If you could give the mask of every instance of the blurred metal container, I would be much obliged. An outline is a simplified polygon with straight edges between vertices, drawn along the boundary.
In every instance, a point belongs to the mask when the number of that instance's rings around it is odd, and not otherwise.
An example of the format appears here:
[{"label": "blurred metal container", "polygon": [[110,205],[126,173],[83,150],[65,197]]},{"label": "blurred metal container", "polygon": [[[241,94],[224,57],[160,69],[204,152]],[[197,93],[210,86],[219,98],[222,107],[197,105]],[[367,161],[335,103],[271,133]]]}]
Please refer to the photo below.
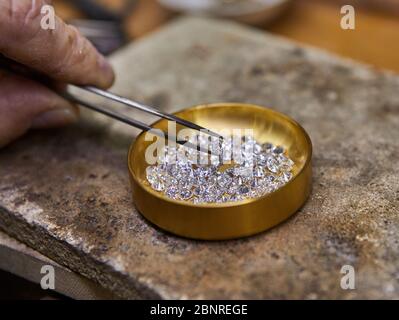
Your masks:
[{"label": "blurred metal container", "polygon": [[234,20],[253,25],[264,25],[278,17],[284,11],[285,11],[292,2],[292,0],[157,0],[166,8],[173,11],[201,15],[225,18]]},{"label": "blurred metal container", "polygon": [[90,40],[97,49],[103,54],[108,55],[122,46],[128,41],[128,39],[123,26],[123,23],[127,16],[132,13],[139,0],[124,0],[121,4],[120,10],[115,11],[108,7],[103,2],[105,1],[91,0],[68,0],[85,15],[85,19],[74,19],[67,22],[78,28],[81,33]]}]

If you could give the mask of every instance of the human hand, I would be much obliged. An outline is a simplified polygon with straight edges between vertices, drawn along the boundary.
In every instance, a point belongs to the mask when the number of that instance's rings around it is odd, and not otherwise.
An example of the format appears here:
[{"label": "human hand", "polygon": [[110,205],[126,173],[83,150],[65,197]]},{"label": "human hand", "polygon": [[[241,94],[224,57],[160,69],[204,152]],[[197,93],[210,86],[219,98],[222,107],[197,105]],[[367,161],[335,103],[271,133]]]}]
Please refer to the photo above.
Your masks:
[{"label": "human hand", "polygon": [[[41,28],[41,7],[52,2],[47,0],[0,0],[0,53],[6,57],[20,63],[29,68],[44,74],[55,81],[54,87],[58,87],[64,83],[71,83],[81,85],[89,84],[103,88],[108,88],[113,84],[114,74],[111,67],[102,55],[98,53],[88,40],[81,36],[75,28],[66,24],[59,18],[55,17],[56,21],[55,30],[45,30]],[[48,128],[68,124],[77,119],[78,113],[78,108],[62,98],[52,90],[36,81],[12,74],[5,71],[0,71],[0,147],[4,146],[24,133],[31,128]]]}]

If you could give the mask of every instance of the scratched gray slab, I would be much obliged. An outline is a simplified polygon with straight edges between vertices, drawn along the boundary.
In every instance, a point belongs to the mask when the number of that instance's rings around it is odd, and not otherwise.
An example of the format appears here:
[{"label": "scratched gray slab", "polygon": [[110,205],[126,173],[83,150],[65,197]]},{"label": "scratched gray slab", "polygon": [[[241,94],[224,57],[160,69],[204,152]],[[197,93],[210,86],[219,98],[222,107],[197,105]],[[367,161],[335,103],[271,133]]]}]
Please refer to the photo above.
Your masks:
[{"label": "scratched gray slab", "polygon": [[75,299],[93,300],[100,299],[118,299],[113,294],[96,283],[60,265],[29,247],[0,231],[0,269],[8,272],[35,283],[40,284],[44,276],[49,276],[48,269],[41,269],[44,267],[52,266],[54,271],[55,286],[54,291]]},{"label": "scratched gray slab", "polygon": [[[118,52],[112,59],[118,78],[113,91],[173,111],[199,103],[223,101],[247,102],[269,106],[289,115],[301,123],[310,134],[314,147],[313,166],[314,170],[313,191],[307,204],[290,220],[271,230],[250,238],[220,242],[205,242],[183,239],[165,233],[148,224],[135,210],[131,198],[126,159],[128,147],[137,131],[102,117],[84,113],[83,119],[75,126],[51,131],[33,132],[0,152],[0,225],[3,230],[61,264],[97,282],[121,296],[128,298],[341,298],[399,298],[399,210],[399,78],[310,48],[305,48],[276,37],[235,24],[195,18],[184,18]],[[342,290],[340,286],[340,268],[347,264],[352,265],[356,273],[356,290]],[[150,122],[153,118],[129,111],[132,116]]]}]

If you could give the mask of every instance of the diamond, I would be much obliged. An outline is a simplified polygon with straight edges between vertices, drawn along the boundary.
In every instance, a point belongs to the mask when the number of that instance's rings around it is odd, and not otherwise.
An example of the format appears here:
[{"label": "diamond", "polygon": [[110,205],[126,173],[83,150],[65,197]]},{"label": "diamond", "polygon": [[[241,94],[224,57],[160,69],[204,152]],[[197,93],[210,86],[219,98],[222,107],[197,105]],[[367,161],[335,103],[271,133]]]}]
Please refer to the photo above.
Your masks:
[{"label": "diamond", "polygon": [[280,162],[274,157],[269,157],[266,162],[266,166],[268,170],[274,173],[276,173],[278,172],[280,168],[279,167]]},{"label": "diamond", "polygon": [[266,166],[268,158],[271,157],[267,154],[263,153],[261,154],[259,154],[256,159],[258,165],[261,166]]},{"label": "diamond", "polygon": [[263,167],[262,169],[260,166],[256,166],[255,168],[254,166],[253,175],[253,176],[257,178],[261,178],[264,177],[265,174],[264,173]]},{"label": "diamond", "polygon": [[178,180],[173,177],[172,177],[168,175],[166,176],[165,176],[163,180],[166,188],[168,188],[170,186],[176,186],[178,184]]},{"label": "diamond", "polygon": [[228,188],[231,183],[232,183],[233,179],[228,173],[225,172],[221,174],[217,177],[217,182],[219,186],[223,189],[224,189]]},{"label": "diamond", "polygon": [[148,166],[146,169],[146,176],[149,183],[152,184],[157,178],[157,167],[153,166]]},{"label": "diamond", "polygon": [[217,199],[217,202],[220,203],[225,203],[229,201],[229,196],[225,195],[223,195]]},{"label": "diamond", "polygon": [[238,192],[241,195],[247,195],[250,191],[250,189],[245,185],[243,185],[239,187]]},{"label": "diamond", "polygon": [[190,199],[193,195],[193,192],[189,189],[182,189],[179,194],[180,195],[178,195],[181,200],[186,200]]},{"label": "diamond", "polygon": [[201,186],[198,186],[194,188],[193,193],[194,195],[198,197],[203,196],[201,195],[205,192],[205,188]]},{"label": "diamond", "polygon": [[292,173],[290,172],[283,172],[280,178],[280,179],[283,183],[287,183],[290,179],[291,181],[292,175]]},{"label": "diamond", "polygon": [[208,185],[213,186],[217,186],[218,184],[218,180],[219,178],[222,174],[219,172],[214,173],[216,174],[210,175],[207,179]]},{"label": "diamond", "polygon": [[284,171],[291,171],[293,169],[294,163],[292,160],[283,155],[279,155],[277,158],[277,159],[280,163],[281,170]]},{"label": "diamond", "polygon": [[228,194],[232,195],[236,193],[239,188],[241,184],[238,182],[242,182],[240,181],[236,181],[238,180],[234,179],[231,184],[227,187],[227,190],[226,190]]},{"label": "diamond", "polygon": [[263,145],[262,143],[262,148],[264,152],[270,152],[274,147],[274,145],[270,143],[264,143]]},{"label": "diamond", "polygon": [[205,202],[202,198],[198,197],[194,197],[196,198],[193,198],[193,203],[197,204],[201,204]]},{"label": "diamond", "polygon": [[255,154],[260,154],[262,151],[262,146],[260,144],[256,143],[255,142],[253,150]]},{"label": "diamond", "polygon": [[161,191],[164,190],[165,186],[163,180],[163,178],[161,174],[159,174],[160,169],[159,171],[158,167],[151,166],[146,168],[146,173],[147,179],[153,189],[157,191]]},{"label": "diamond", "polygon": [[[237,138],[226,137],[221,143],[218,139],[209,140],[208,136],[195,135],[188,140],[195,144],[197,139],[206,147],[209,143],[210,150],[215,153],[210,156],[182,146],[166,146],[160,153],[158,165],[146,167],[146,178],[152,189],[161,192],[171,199],[186,201],[198,204],[207,203],[224,203],[259,197],[272,192],[287,183],[293,178],[292,170],[295,164],[289,157],[284,154],[284,148],[270,143],[260,144],[250,136]],[[198,156],[202,157],[206,162],[197,164]],[[226,169],[221,164],[222,160],[230,166]]]},{"label": "diamond", "polygon": [[253,172],[251,167],[242,166],[244,167],[238,167],[234,168],[233,174],[238,177],[246,178],[250,178],[251,177]]},{"label": "diamond", "polygon": [[274,154],[282,154],[284,153],[284,149],[280,146],[275,146],[277,147],[274,147],[272,151],[273,151]]},{"label": "diamond", "polygon": [[243,197],[239,195],[232,195],[231,197],[230,195],[229,201],[234,202],[240,201],[243,200]]},{"label": "diamond", "polygon": [[167,188],[165,192],[166,196],[172,199],[177,199],[178,193],[178,188],[175,186],[171,186]]}]

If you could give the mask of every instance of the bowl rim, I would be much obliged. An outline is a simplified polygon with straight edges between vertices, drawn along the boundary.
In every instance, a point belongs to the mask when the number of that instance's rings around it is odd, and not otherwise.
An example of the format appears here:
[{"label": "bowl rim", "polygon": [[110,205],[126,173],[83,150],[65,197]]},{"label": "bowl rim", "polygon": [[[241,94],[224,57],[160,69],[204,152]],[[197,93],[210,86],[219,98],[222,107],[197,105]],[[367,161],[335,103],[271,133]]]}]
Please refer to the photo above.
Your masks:
[{"label": "bowl rim", "polygon": [[275,10],[277,8],[290,4],[293,0],[276,0],[272,3],[258,3],[258,7],[253,6],[251,7],[247,7],[243,10],[239,12],[235,11],[218,11],[206,9],[204,10],[199,10],[184,8],[182,6],[178,5],[171,4],[168,0],[160,0],[161,5],[170,10],[177,12],[187,12],[195,14],[207,14],[210,16],[215,16],[231,18],[238,18],[256,14],[261,13],[267,11]]},{"label": "bowl rim", "polygon": [[[300,170],[283,186],[271,192],[259,197],[246,199],[234,202],[218,203],[195,203],[182,200],[177,200],[169,198],[152,189],[145,187],[135,173],[131,165],[132,165],[130,160],[136,146],[137,142],[141,136],[145,134],[148,131],[142,131],[134,140],[131,144],[128,151],[128,168],[131,176],[139,186],[159,199],[177,205],[181,205],[198,208],[215,208],[213,209],[221,208],[236,207],[245,205],[266,199],[266,198],[270,197],[276,193],[294,183],[294,182],[306,169],[310,164],[313,153],[313,146],[310,137],[306,131],[297,121],[285,114],[272,108],[249,103],[231,102],[219,102],[215,103],[211,103],[196,105],[182,109],[173,113],[174,116],[181,112],[191,110],[222,107],[222,106],[241,107],[247,107],[260,109],[264,110],[265,109],[283,118],[287,121],[298,127],[305,139],[309,148],[309,152],[305,162]],[[150,124],[151,127],[166,119],[158,119]]]}]

